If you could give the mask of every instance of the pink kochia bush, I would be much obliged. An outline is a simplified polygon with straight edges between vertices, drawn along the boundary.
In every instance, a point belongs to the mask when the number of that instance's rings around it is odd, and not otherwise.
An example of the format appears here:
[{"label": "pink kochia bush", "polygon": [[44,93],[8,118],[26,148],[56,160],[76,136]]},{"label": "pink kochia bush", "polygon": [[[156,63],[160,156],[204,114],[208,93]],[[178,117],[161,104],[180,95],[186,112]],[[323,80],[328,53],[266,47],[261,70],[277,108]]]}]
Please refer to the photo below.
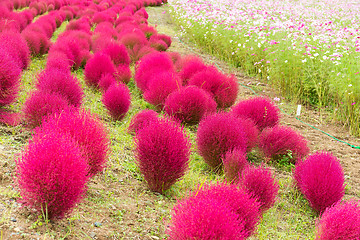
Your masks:
[{"label": "pink kochia bush", "polygon": [[84,71],[85,77],[85,81],[89,86],[98,87],[99,82],[102,76],[106,74],[114,74],[115,72],[115,67],[109,56],[100,52],[101,53],[96,53],[92,58],[88,60]]},{"label": "pink kochia bush", "polygon": [[147,88],[147,90],[145,91],[143,96],[146,101],[155,106],[159,109],[163,109],[165,102],[166,99],[169,95],[170,94],[175,91],[181,87],[181,81],[177,74],[173,72],[159,72],[161,73],[154,74],[150,79]]},{"label": "pink kochia bush", "polygon": [[191,197],[193,198],[183,200],[177,203],[172,212],[172,222],[168,230],[169,240],[185,240],[192,239],[211,240],[215,239],[228,240],[245,240],[244,224],[239,218],[238,214],[231,209],[226,202],[221,201],[208,198],[199,198]]},{"label": "pink kochia bush", "polygon": [[245,152],[247,147],[247,138],[244,130],[240,122],[237,118],[232,115],[228,113],[216,113],[218,114],[211,115],[204,118],[200,121],[197,134],[197,138],[198,150],[201,156],[203,156],[205,162],[212,168],[216,170],[220,167],[222,163],[222,159],[226,153],[235,149]]},{"label": "pink kochia bush", "polygon": [[309,156],[303,161],[298,162],[294,170],[294,179],[297,187],[309,202],[311,207],[319,213],[323,213],[327,207],[329,207],[341,200],[344,195],[344,190],[345,186],[344,181],[344,173],[342,168],[338,159],[330,153],[326,152],[318,152]]},{"label": "pink kochia bush", "polygon": [[41,127],[36,129],[36,133],[50,132],[53,130],[60,132],[64,134],[69,134],[77,143],[82,151],[82,154],[85,158],[89,166],[88,176],[92,177],[103,170],[106,166],[109,153],[109,140],[107,132],[102,122],[96,116],[85,110],[76,111],[72,110],[68,110],[48,117],[43,123]]},{"label": "pink kochia bush", "polygon": [[177,239],[181,240],[190,239],[204,239],[208,240],[215,239],[245,239],[253,234],[260,219],[259,203],[247,193],[233,185],[228,185],[224,183],[219,183],[215,185],[205,185],[196,191],[190,194],[190,196],[178,202],[173,210],[171,219],[172,219],[168,232],[170,239]]},{"label": "pink kochia bush", "polygon": [[154,121],[157,121],[158,119],[158,115],[154,110],[146,109],[144,110],[143,110],[134,115],[134,116],[131,120],[130,124],[128,128],[128,132],[137,134],[136,133],[143,128],[151,124],[153,120]]},{"label": "pink kochia bush", "polygon": [[232,113],[237,116],[248,118],[252,119],[257,127],[261,131],[267,127],[272,127],[276,126],[279,122],[280,116],[280,110],[276,105],[272,103],[270,99],[262,97],[254,97],[241,101],[232,108]]},{"label": "pink kochia bush", "polygon": [[257,167],[249,167],[243,170],[241,174],[240,181],[239,185],[252,196],[255,197],[260,204],[260,212],[264,212],[273,206],[275,203],[279,188],[277,181],[274,178],[270,170],[262,166]]},{"label": "pink kochia bush", "polygon": [[310,151],[307,145],[307,140],[299,133],[294,130],[290,127],[278,125],[272,128],[268,128],[263,131],[259,138],[259,148],[267,159],[277,160],[291,151],[292,157],[289,161],[294,164],[299,160],[302,159],[308,155]]},{"label": "pink kochia bush", "polygon": [[32,92],[25,102],[22,110],[24,115],[24,119],[28,127],[33,128],[41,125],[45,117],[58,113],[69,108],[69,102],[61,95],[57,93],[49,93],[39,90],[35,90],[37,91]]},{"label": "pink kochia bush", "polygon": [[130,63],[130,58],[128,54],[125,46],[121,44],[114,42],[110,42],[102,51],[103,53],[109,55],[112,61],[115,65],[116,66],[123,65],[127,65],[127,67]]},{"label": "pink kochia bush", "polygon": [[0,107],[2,107],[12,103],[16,98],[18,93],[20,82],[20,78],[21,70],[20,68],[13,59],[5,50],[5,49],[0,48]]},{"label": "pink kochia bush", "polygon": [[176,66],[177,70],[179,70],[179,74],[182,80],[184,85],[186,85],[193,75],[200,71],[204,70],[208,67],[203,63],[202,59],[196,56],[190,55],[184,56],[181,60],[177,61]]},{"label": "pink kochia bush", "polygon": [[135,140],[135,155],[137,164],[151,191],[162,193],[168,189],[183,176],[188,168],[190,149],[190,141],[186,136],[184,130],[176,123],[169,119],[164,118],[157,121],[153,121],[147,126],[137,132]]},{"label": "pink kochia bush", "polygon": [[228,76],[220,72],[213,66],[209,66],[203,70],[196,73],[192,76],[188,83],[190,85],[194,85],[199,87],[211,93],[217,103],[219,108],[227,108],[231,106],[235,103],[237,97],[238,91],[238,86],[237,79],[233,76]]},{"label": "pink kochia bush", "polygon": [[55,68],[51,68],[43,71],[38,77],[38,82],[37,86],[39,90],[50,93],[57,93],[63,96],[69,103],[75,107],[80,107],[84,94],[80,85],[80,83],[77,78],[73,76],[69,73],[67,71],[61,70]]},{"label": "pink kochia bush", "polygon": [[53,131],[54,132],[38,135],[36,140],[31,140],[26,148],[16,162],[16,169],[17,185],[20,191],[22,198],[21,200],[23,204],[36,210],[39,214],[46,213],[49,219],[62,218],[69,214],[84,195],[86,191],[87,176],[88,166],[80,151],[79,147],[73,139],[67,135]]},{"label": "pink kochia bush", "polygon": [[350,200],[346,201],[340,202],[326,209],[324,213],[322,214],[321,219],[317,221],[317,225],[316,240],[352,240],[356,240],[360,239],[360,202],[355,200]]},{"label": "pink kochia bush", "polygon": [[5,31],[0,33],[0,48],[5,49],[6,49],[7,53],[11,56],[21,69],[27,69],[28,66],[30,62],[30,51],[25,40],[22,37],[20,33],[13,31]]},{"label": "pink kochia bush", "polygon": [[249,152],[258,144],[259,138],[259,131],[255,124],[253,120],[249,119],[250,118],[237,117],[241,122],[241,126],[243,126],[243,128],[247,137],[248,142],[246,151]]},{"label": "pink kochia bush", "polygon": [[189,87],[180,88],[179,90],[172,93],[168,96],[166,100],[164,109],[167,114],[174,117],[184,123],[193,124],[197,123],[206,115],[211,114],[216,112],[216,103],[209,93],[202,89],[195,86],[187,86]]},{"label": "pink kochia bush", "polygon": [[165,53],[161,53],[155,52],[150,54],[149,54],[141,59],[142,60],[138,62],[136,66],[134,79],[137,87],[143,92],[145,92],[146,91],[148,87],[148,83],[153,75],[155,74],[159,74],[161,72],[175,72],[173,64],[171,59],[169,55]]},{"label": "pink kochia bush", "polygon": [[107,89],[103,95],[102,99],[102,103],[103,103],[110,114],[115,120],[122,120],[125,116],[129,109],[131,102],[131,100],[130,91],[126,85],[122,84],[114,83]]},{"label": "pink kochia bush", "polygon": [[246,153],[241,150],[235,149],[231,151],[228,151],[225,155],[222,160],[223,162],[223,166],[225,178],[228,183],[237,183],[239,179],[239,177],[244,169],[250,166],[250,164],[247,159],[246,157]]}]

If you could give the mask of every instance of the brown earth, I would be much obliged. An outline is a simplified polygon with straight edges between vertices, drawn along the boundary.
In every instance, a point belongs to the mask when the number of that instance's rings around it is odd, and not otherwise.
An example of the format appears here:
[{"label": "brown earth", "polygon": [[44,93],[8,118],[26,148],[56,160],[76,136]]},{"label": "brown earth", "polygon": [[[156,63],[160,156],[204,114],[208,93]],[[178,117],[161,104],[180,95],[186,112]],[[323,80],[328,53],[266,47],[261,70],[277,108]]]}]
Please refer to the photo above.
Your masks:
[{"label": "brown earth", "polygon": [[[175,199],[152,193],[147,189],[145,184],[139,180],[137,174],[126,169],[120,164],[115,164],[119,161],[131,161],[133,155],[131,147],[124,147],[123,151],[111,156],[111,168],[106,170],[104,174],[96,177],[89,183],[87,195],[83,202],[75,209],[70,218],[44,224],[42,219],[38,220],[35,215],[15,201],[18,195],[12,188],[13,179],[12,173],[15,167],[14,159],[28,140],[30,133],[18,127],[12,127],[0,126],[0,240],[5,239],[163,239],[171,207],[175,203]],[[347,185],[346,198],[360,198],[360,150],[347,146],[295,119],[296,105],[284,102],[282,97],[277,91],[253,78],[246,77],[240,71],[229,66],[225,63],[207,54],[184,38],[180,38],[175,27],[168,13],[168,7],[164,6],[160,8],[147,8],[149,15],[149,24],[157,26],[158,31],[171,36],[173,40],[172,47],[168,50],[185,54],[196,54],[200,56],[208,63],[216,63],[224,72],[236,74],[240,83],[253,88],[257,94],[268,96],[272,98],[277,97],[281,99],[280,107],[290,115],[282,114],[281,123],[297,129],[303,136],[307,138],[312,152],[319,150],[330,151],[339,158],[345,172]],[[303,109],[301,119],[305,122],[325,131],[331,135],[360,147],[360,139],[350,136],[347,130],[329,118],[328,114],[324,110],[320,115],[317,110]],[[240,87],[239,100],[255,95],[248,88]],[[11,137],[11,144],[2,141],[2,136]]]}]

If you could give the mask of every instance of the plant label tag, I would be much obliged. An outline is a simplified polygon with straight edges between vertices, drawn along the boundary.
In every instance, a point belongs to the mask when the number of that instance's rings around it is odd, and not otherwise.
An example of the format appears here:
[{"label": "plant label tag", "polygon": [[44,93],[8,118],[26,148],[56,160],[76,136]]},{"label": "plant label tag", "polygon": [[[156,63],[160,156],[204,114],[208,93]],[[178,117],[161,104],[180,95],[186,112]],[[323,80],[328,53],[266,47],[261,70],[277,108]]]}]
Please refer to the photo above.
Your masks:
[{"label": "plant label tag", "polygon": [[301,105],[298,105],[297,108],[296,116],[300,116],[301,110]]}]

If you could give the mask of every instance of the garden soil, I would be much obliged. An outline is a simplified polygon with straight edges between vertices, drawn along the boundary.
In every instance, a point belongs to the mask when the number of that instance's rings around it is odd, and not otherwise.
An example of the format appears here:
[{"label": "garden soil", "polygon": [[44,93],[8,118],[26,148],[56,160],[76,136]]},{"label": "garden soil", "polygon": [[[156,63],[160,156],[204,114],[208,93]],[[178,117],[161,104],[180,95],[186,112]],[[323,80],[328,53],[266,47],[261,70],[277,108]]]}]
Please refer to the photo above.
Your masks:
[{"label": "garden soil", "polygon": [[[113,174],[120,177],[115,181],[110,181],[108,175],[96,176],[89,184],[87,197],[72,214],[72,218],[61,220],[55,223],[41,224],[36,217],[14,200],[19,195],[10,187],[13,183],[13,171],[15,167],[14,159],[29,139],[30,133],[17,127],[0,126],[0,135],[12,135],[14,144],[10,146],[0,144],[0,228],[1,232],[0,239],[61,239],[87,239],[162,239],[156,232],[164,234],[169,216],[169,204],[165,202],[164,197],[150,192],[145,185],[123,169],[111,169]],[[328,112],[303,106],[300,118],[303,122],[295,118],[297,104],[286,102],[277,91],[259,81],[255,78],[246,77],[241,71],[230,66],[214,57],[207,54],[198,47],[180,35],[169,14],[168,6],[147,8],[149,25],[155,25],[159,33],[163,33],[171,36],[173,41],[168,51],[178,52],[182,54],[193,54],[198,55],[208,64],[216,64],[222,71],[236,75],[240,83],[253,89],[256,94],[280,99],[278,106],[283,109],[281,124],[289,126],[299,131],[308,141],[311,152],[320,151],[329,151],[339,158],[345,172],[347,186],[346,191],[346,198],[360,198],[360,151],[340,142],[309,126],[309,124],[328,133],[333,136],[356,146],[360,146],[360,139],[350,135],[346,129],[331,119]],[[247,88],[240,85],[239,100],[254,96],[254,92]],[[132,152],[130,148],[119,154],[118,158],[133,158]],[[108,204],[104,196],[116,199],[116,205]],[[121,221],[121,227],[114,222]],[[95,198],[97,206],[103,207],[94,207]],[[174,204],[176,200],[174,199],[170,204]],[[111,192],[111,196],[105,195]],[[283,172],[278,174],[288,174]],[[159,229],[159,225],[164,226]]]}]

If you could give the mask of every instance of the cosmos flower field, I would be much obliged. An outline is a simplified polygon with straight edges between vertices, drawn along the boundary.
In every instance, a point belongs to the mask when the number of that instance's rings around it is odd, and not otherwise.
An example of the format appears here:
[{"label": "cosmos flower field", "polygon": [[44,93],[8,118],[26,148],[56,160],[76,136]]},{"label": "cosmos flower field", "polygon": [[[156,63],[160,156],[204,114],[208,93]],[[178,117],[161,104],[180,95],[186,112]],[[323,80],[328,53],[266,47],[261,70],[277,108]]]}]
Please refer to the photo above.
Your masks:
[{"label": "cosmos flower field", "polygon": [[241,68],[250,75],[255,75],[264,81],[278,88],[283,94],[289,98],[309,104],[330,109],[334,118],[340,119],[354,133],[359,134],[360,67],[358,63],[360,54],[359,12],[360,8],[360,2],[345,0],[317,1],[300,0],[296,1],[254,0],[227,0],[223,1],[207,0],[172,0],[168,2],[172,8],[171,14],[180,26],[181,32],[210,52],[218,55]]}]

